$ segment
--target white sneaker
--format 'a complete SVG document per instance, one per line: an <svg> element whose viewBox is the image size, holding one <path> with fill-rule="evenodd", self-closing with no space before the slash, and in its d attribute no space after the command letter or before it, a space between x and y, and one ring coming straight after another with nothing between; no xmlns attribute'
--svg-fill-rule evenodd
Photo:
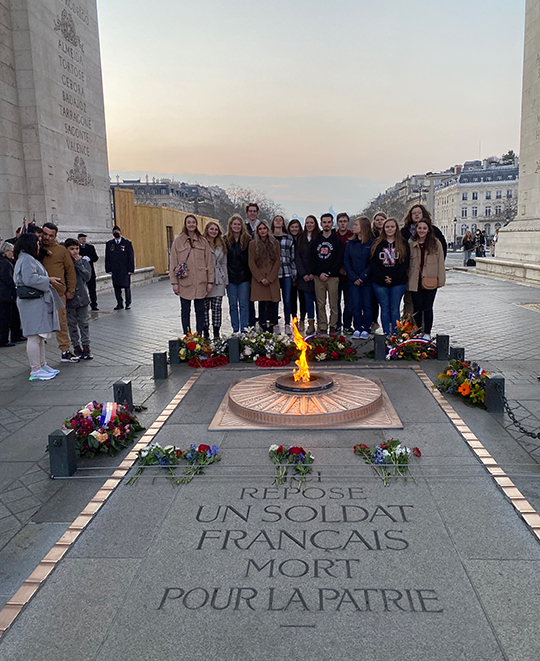
<svg viewBox="0 0 540 661"><path fill-rule="evenodd" d="M273 334L279 335L280 333L280 328L279 324L277 324L273 326Z"/></svg>
<svg viewBox="0 0 540 661"><path fill-rule="evenodd" d="M56 375L46 371L41 368L36 371L31 371L30 375L29 380L42 380L44 381L53 379Z"/></svg>
<svg viewBox="0 0 540 661"><path fill-rule="evenodd" d="M359 339L361 338L361 334L360 331L356 330L352 335L352 338L355 339Z"/></svg>
<svg viewBox="0 0 540 661"><path fill-rule="evenodd" d="M424 334L423 337L424 340L431 341L431 335L429 334Z"/></svg>
<svg viewBox="0 0 540 661"><path fill-rule="evenodd" d="M363 340L369 339L369 333L367 331L363 331L360 335L360 339L365 339Z"/></svg>
<svg viewBox="0 0 540 661"><path fill-rule="evenodd" d="M41 370L54 375L60 373L60 370L57 370L49 366L45 363L42 367Z"/></svg>
<svg viewBox="0 0 540 661"><path fill-rule="evenodd" d="M286 324L285 327L285 334L289 336L292 336L293 334L293 332L290 325L288 324Z"/></svg>

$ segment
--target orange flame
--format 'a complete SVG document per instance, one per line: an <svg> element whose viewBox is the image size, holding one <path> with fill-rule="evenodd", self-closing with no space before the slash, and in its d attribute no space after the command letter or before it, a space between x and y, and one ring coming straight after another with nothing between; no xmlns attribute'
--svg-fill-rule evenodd
<svg viewBox="0 0 540 661"><path fill-rule="evenodd" d="M294 379L295 381L310 382L310 374L306 357L307 349L312 347L304 339L297 327L297 319L295 316L292 323L294 340L297 349L301 351L299 358L295 362L299 369L293 372Z"/></svg>

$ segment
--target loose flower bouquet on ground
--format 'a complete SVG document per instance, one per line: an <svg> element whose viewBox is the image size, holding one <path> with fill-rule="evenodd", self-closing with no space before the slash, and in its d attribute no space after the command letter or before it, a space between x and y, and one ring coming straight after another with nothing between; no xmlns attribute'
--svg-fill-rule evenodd
<svg viewBox="0 0 540 661"><path fill-rule="evenodd" d="M403 477L406 485L409 469L409 461L411 456L421 457L421 453L418 447L410 448L401 445L400 441L393 438L384 442L374 446L368 446L364 444L358 444L354 446L353 451L364 459L365 463L372 465L374 471L382 480L385 487L389 486L392 478L396 478Z"/></svg>
<svg viewBox="0 0 540 661"><path fill-rule="evenodd" d="M280 335L262 331L258 332L252 328L248 328L247 330L239 335L240 345L240 359L244 362L256 362L258 358L264 358L274 360L277 362L292 358L294 354L295 348L294 342L286 335Z"/></svg>
<svg viewBox="0 0 540 661"><path fill-rule="evenodd" d="M147 466L159 466L168 467L172 484L189 483L195 475L204 473L204 466L220 461L219 447L215 445L211 446L203 444L196 446L192 443L188 450L183 450L173 445L162 446L157 442L153 442L138 452L139 468L133 477L128 481L129 486L135 484ZM183 460L187 461L187 465L184 472L184 477L180 480L172 468Z"/></svg>
<svg viewBox="0 0 540 661"><path fill-rule="evenodd" d="M220 451L219 447L215 445L209 446L205 444L201 444L198 446L191 444L188 450L182 451L180 458L186 460L188 464L185 470L184 477L182 480L183 483L189 483L195 475L204 474L204 467L217 462L221 461Z"/></svg>
<svg viewBox="0 0 540 661"><path fill-rule="evenodd" d="M140 476L143 472L145 467L152 466L160 466L167 467L169 471L172 484L179 484L180 482L174 471L173 466L178 465L180 459L183 451L173 445L168 445L163 447L157 442L153 442L138 452L138 459L140 466L133 477L128 482L129 486L135 484Z"/></svg>
<svg viewBox="0 0 540 661"><path fill-rule="evenodd" d="M462 362L457 360L451 360L446 369L439 375L437 380L433 387L442 392L447 392L451 394L461 395L468 404L482 408L485 408L485 390L488 373L481 369L479 365L475 363Z"/></svg>
<svg viewBox="0 0 540 661"><path fill-rule="evenodd" d="M302 447L296 446L292 446L286 449L283 445L272 444L269 449L269 456L276 466L275 469L275 477L273 483L279 485L283 484L286 478L289 467L294 466L294 472L299 476L299 483L305 487L306 479L306 475L312 472L312 465L314 461L314 457L310 451L306 451Z"/></svg>
<svg viewBox="0 0 540 661"><path fill-rule="evenodd" d="M113 456L133 442L136 433L144 429L135 416L123 405L115 402L99 403L92 401L82 408L71 418L65 420L62 426L64 430L74 429L76 436L76 450L81 457L93 458L100 452L106 452Z"/></svg>

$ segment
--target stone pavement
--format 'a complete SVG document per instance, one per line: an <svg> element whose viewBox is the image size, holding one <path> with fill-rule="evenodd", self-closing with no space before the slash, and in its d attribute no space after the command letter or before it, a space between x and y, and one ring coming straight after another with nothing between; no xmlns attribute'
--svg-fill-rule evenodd
<svg viewBox="0 0 540 661"><path fill-rule="evenodd" d="M77 472L82 479L66 481L50 480L47 473L48 461L44 451L46 436L79 406L92 399L109 399L113 382L124 377L130 378L134 386L134 400L149 407L140 419L148 426L194 371L184 366L175 367L170 380L154 383L151 371L151 352L166 349L168 340L177 335L180 327L178 302L166 281L138 288L134 292L134 308L130 311L113 312L113 296L100 296L100 312L94 316L91 326L92 347L95 359L79 365L61 365L61 374L52 382L30 384L24 346L0 350L0 364L4 377L0 386L0 605L8 600L77 515L103 482L111 467L122 459L102 457L92 462L79 462L82 468L102 467L105 472L95 478L91 470ZM540 289L481 277L469 273L453 271L448 274L448 284L437 296L434 331L450 334L452 346L465 346L467 359L479 360L487 370L504 373L507 380L507 395L519 418L529 430L540 430L540 356L536 328L540 306ZM536 508L540 510L537 462L540 453L538 440L533 441L512 428L506 416L495 416L465 407L452 398L450 402ZM196 419L203 400L218 405L230 370L204 374L199 397L189 401L190 407L182 410L181 416L195 442L203 438L209 421ZM160 487L157 501L166 509L178 494L166 492ZM434 379L441 366L436 361L424 361L421 366ZM419 414L408 433L429 433ZM465 499L478 488L466 481L458 485ZM57 365L58 353L52 342L47 354L50 365ZM514 515L505 512L505 524L515 533ZM143 500L154 500L146 486L135 493L145 493ZM518 559L511 549L504 554L507 560ZM496 512L502 506L494 494ZM531 550L531 554L523 562L538 556ZM129 521L138 530L137 518ZM187 525L186 519L174 525ZM141 509L142 520L149 521ZM246 447L251 447L251 435Z"/></svg>

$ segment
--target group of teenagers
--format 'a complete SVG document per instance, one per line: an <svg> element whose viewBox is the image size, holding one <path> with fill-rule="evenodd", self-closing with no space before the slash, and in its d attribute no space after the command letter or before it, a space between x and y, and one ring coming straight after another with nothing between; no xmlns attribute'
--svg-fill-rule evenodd
<svg viewBox="0 0 540 661"><path fill-rule="evenodd" d="M401 304L404 299L404 313L410 313L426 339L430 339L433 323L433 306L437 290L445 284L446 241L439 229L432 224L430 213L421 203L412 206L400 227L398 221L380 211L371 220L365 216L355 218L351 229L348 213L337 214L335 230L333 214L325 212L319 219L309 214L302 225L297 218L286 224L282 215L275 215L271 223L259 218L259 207L255 202L246 205L246 220L239 213L231 216L224 234L218 222L209 221L201 234L195 216L186 215L182 232L175 239L171 248L169 277L175 294L180 297L182 326L185 335L194 331L209 338L212 327L214 338L219 338L222 321L222 298L227 292L232 332L242 332L258 323L261 330L280 333L278 306L283 301L284 333L291 335L291 318L297 317L299 330L309 335L341 332L366 340L378 327L379 315L384 334L391 335L401 317ZM195 314L195 329L191 323L192 301Z"/></svg>

